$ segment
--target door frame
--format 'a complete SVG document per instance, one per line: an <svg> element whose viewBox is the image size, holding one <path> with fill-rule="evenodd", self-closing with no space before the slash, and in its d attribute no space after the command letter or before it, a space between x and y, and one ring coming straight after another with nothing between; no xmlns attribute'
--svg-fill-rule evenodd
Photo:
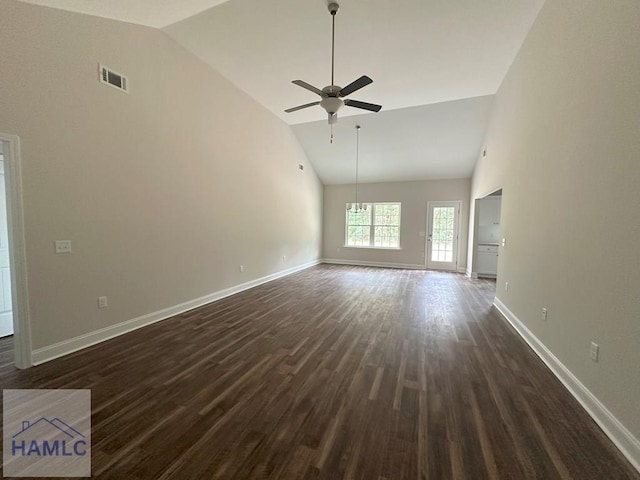
<svg viewBox="0 0 640 480"><path fill-rule="evenodd" d="M24 226L20 138L17 135L0 133L0 143L2 141L5 172L5 178L10 265L14 335L15 364L17 368L24 369L32 366L32 360L31 356L32 348L27 281L26 248Z"/></svg>
<svg viewBox="0 0 640 480"><path fill-rule="evenodd" d="M426 225L425 246L425 269L429 269L429 255L430 251L429 242L429 233L431 230L431 209L435 206L448 206L455 204L457 209L456 218L456 235L454 248L454 252L456 256L455 263L455 267L452 269L436 269L443 271L451 271L458 272L460 260L460 234L461 216L462 200L454 200L450 201L427 201Z"/></svg>
<svg viewBox="0 0 640 480"><path fill-rule="evenodd" d="M467 262L467 276L473 279L478 279L477 266L478 231L479 225L479 201L494 194L499 191L503 192L504 190L502 186L499 187L494 188L482 195L477 197L473 200L473 214L469 217L473 219L473 228L470 228L469 248ZM502 204L501 207L501 216L500 221L502 224ZM500 198L505 198L502 194ZM501 232L503 236L505 232Z"/></svg>

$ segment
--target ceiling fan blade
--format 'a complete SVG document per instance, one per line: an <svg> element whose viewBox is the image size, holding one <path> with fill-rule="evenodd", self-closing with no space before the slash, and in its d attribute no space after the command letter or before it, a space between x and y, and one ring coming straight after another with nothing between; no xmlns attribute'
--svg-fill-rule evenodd
<svg viewBox="0 0 640 480"><path fill-rule="evenodd" d="M345 99L344 104L348 106L358 108L375 112L379 112L383 106L380 105L363 102L355 100Z"/></svg>
<svg viewBox="0 0 640 480"><path fill-rule="evenodd" d="M321 103L318 101L316 102L314 102L302 105L295 107L290 108L285 110L285 113L289 113L293 112L306 108L313 106L319 105Z"/></svg>
<svg viewBox="0 0 640 480"><path fill-rule="evenodd" d="M311 91L323 97L327 96L326 95L323 91L301 80L293 80L292 83Z"/></svg>
<svg viewBox="0 0 640 480"><path fill-rule="evenodd" d="M339 96L342 97L346 96L372 83L373 81L372 79L365 75L359 78L345 87L339 92Z"/></svg>

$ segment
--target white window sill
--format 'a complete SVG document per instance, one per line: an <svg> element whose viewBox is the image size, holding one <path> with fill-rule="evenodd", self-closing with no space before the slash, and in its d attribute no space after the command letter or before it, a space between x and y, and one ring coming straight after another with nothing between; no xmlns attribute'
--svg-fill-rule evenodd
<svg viewBox="0 0 640 480"><path fill-rule="evenodd" d="M344 245L343 248L365 249L384 250L402 250L402 248L400 247L388 247L368 246L360 246Z"/></svg>

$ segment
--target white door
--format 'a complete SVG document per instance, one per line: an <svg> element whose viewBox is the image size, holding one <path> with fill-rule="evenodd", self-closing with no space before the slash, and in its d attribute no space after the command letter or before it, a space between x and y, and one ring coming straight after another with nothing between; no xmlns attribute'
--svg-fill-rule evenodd
<svg viewBox="0 0 640 480"><path fill-rule="evenodd" d="M9 256L7 215L4 170L4 163L2 153L0 153L0 337L8 336L13 334L13 321L11 299L10 256Z"/></svg>
<svg viewBox="0 0 640 480"><path fill-rule="evenodd" d="M427 258L426 267L429 269L448 270L457 271L458 265L458 242L459 218L461 203L459 200L452 202L428 202L428 230L426 250Z"/></svg>

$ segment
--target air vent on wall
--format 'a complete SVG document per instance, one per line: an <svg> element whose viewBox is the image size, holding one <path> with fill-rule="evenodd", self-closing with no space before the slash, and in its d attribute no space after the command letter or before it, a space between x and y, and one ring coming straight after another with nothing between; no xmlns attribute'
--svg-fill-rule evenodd
<svg viewBox="0 0 640 480"><path fill-rule="evenodd" d="M109 68L99 64L100 72L100 81L105 84L122 91L128 93L128 83L127 78Z"/></svg>

